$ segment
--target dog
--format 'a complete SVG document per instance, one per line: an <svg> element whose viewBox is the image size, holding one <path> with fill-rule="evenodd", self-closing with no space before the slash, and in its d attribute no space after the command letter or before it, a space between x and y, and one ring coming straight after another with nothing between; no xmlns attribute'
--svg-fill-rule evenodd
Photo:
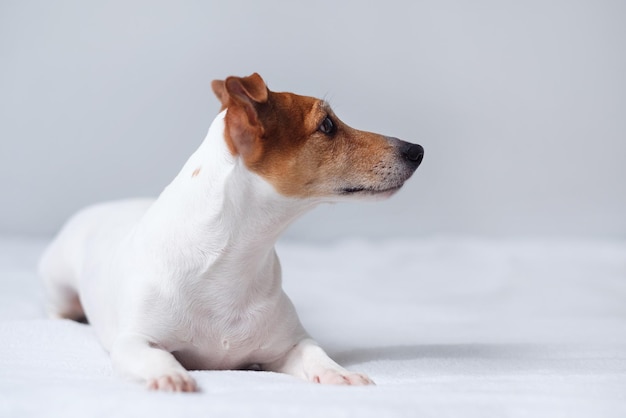
<svg viewBox="0 0 626 418"><path fill-rule="evenodd" d="M295 218L322 202L386 198L397 192L422 162L423 147L393 138L353 129L337 118L326 101L310 97L270 91L261 77L255 73L247 77L230 77L212 82L212 89L223 106L199 148L193 153L176 177L155 200L126 200L89 206L70 218L42 255L39 268L47 294L47 310L52 317L89 321L118 372L155 390L191 392L199 389L188 370L257 369L284 373L321 384L368 385L374 382L364 374L350 372L334 362L306 332L281 285L281 269L273 244Z"/></svg>

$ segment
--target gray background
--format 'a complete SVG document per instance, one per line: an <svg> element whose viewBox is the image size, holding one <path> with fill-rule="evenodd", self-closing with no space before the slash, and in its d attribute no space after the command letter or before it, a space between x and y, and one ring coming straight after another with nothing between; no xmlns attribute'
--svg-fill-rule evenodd
<svg viewBox="0 0 626 418"><path fill-rule="evenodd" d="M202 140L219 106L210 89L211 79L259 72L272 89L328 98L342 120L360 129L384 133L422 144L427 151L423 165L402 192L387 202L330 205L309 213L288 231L290 238L327 239L350 236L382 237L440 234L500 236L540 236L622 238L626 236L626 2L622 1L281 1L168 2L0 1L0 234L51 234L78 207L101 200L158 194Z"/></svg>

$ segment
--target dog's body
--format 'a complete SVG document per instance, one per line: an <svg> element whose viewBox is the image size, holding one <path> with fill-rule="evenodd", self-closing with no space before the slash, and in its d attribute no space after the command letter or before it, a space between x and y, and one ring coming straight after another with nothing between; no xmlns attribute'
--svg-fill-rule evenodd
<svg viewBox="0 0 626 418"><path fill-rule="evenodd" d="M49 296L49 312L54 316L74 319L87 318L110 355L117 370L158 390L195 391L195 383L185 369L237 369L258 365L261 369L287 373L318 383L367 384L372 382L364 375L349 372L337 365L308 337L281 285L280 265L273 244L292 220L319 203L357 196L388 196L401 187L421 162L424 150L418 145L355 130L341 123L322 100L285 93L271 93L257 74L244 78L230 77L212 85L224 108L211 126L205 140L157 200L135 200L102 204L80 211L65 226L43 256L40 267Z"/></svg>

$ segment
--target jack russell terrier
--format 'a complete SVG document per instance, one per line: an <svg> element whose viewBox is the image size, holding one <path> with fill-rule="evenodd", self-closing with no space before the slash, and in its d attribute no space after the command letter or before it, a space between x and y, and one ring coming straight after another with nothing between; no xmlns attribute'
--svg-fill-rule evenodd
<svg viewBox="0 0 626 418"><path fill-rule="evenodd" d="M281 288L281 269L274 247L277 238L295 218L322 202L389 197L400 188L422 162L424 148L398 139L356 130L340 121L325 101L310 97L270 91L257 73L247 77L230 77L212 82L212 88L223 108L210 127L205 140L156 200L130 200L100 204L84 209L70 219L44 253L39 266L48 296L48 311L52 317L89 321L105 349L109 352L115 370L156 390L197 391L196 383L187 370L258 368L292 375L317 383L353 385L374 384L366 375L349 372L333 361L303 329L293 305Z"/></svg>

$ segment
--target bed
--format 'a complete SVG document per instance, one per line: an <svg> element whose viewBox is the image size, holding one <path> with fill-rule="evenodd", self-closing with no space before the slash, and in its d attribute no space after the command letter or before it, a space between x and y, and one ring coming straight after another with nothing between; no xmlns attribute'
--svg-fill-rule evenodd
<svg viewBox="0 0 626 418"><path fill-rule="evenodd" d="M0 239L0 417L183 417L187 416L234 417L517 417L626 417L626 241L507 240L439 237L370 241L353 239L330 243L279 242L278 250L283 267L284 287L293 300L307 329L338 362L353 370L368 373L378 385L370 387L344 387L316 385L275 373L248 371L192 371L202 391L195 394L155 393L115 375L90 326L66 320L47 319L42 310L43 296L34 267L47 239L7 237Z"/></svg>

